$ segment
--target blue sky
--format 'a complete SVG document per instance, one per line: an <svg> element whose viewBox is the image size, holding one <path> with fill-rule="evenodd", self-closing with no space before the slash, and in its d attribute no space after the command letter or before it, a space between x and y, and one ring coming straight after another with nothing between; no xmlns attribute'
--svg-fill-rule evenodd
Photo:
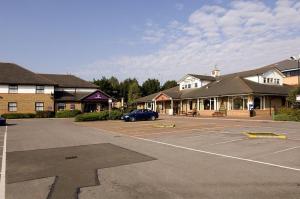
<svg viewBox="0 0 300 199"><path fill-rule="evenodd" d="M99 78L103 75L108 76L114 75L122 79L129 77L137 77L141 82L148 78L158 78L162 81L169 79L178 79L187 73L209 74L210 70L217 64L222 73L227 73L260 66L278 61L300 52L300 3L296 1L223 1L219 0L211 1L188 0L184 1L168 0L111 0L103 1L55 0L48 1L28 0L20 1L14 0L4 1L0 0L1 5L0 20L0 61L13 62L26 67L34 71L48 73L72 73L87 79Z"/></svg>

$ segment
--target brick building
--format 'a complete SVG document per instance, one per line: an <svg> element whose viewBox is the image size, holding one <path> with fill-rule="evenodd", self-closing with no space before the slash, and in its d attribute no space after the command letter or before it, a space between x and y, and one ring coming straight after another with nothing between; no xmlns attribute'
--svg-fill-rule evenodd
<svg viewBox="0 0 300 199"><path fill-rule="evenodd" d="M107 108L110 96L99 90L97 86L91 83L72 75L46 74L38 74L28 70L18 65L10 63L0 63L0 114L9 113L34 113L37 111L48 111L71 110L77 109L86 112L100 111Z"/></svg>

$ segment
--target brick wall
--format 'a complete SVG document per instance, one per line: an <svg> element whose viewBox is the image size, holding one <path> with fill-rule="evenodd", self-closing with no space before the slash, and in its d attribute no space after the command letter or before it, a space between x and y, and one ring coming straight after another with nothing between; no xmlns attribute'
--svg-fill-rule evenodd
<svg viewBox="0 0 300 199"><path fill-rule="evenodd" d="M49 94L22 94L20 93L14 94L0 93L0 114L7 113L35 113L35 102L44 102L44 110L54 110L54 101L51 95ZM15 112L9 112L8 109L8 102L16 102L17 104L17 111Z"/></svg>

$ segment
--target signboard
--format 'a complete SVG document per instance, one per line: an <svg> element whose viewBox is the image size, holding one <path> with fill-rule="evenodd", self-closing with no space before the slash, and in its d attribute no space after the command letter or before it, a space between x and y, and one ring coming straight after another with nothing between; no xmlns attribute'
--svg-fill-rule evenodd
<svg viewBox="0 0 300 199"><path fill-rule="evenodd" d="M300 102L300 95L297 95L296 97L296 101L299 102Z"/></svg>

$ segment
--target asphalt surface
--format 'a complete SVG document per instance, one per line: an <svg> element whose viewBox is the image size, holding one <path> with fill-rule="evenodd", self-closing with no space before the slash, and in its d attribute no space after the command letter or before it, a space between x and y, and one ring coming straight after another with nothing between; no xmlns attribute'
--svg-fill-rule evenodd
<svg viewBox="0 0 300 199"><path fill-rule="evenodd" d="M170 130L162 129L147 129L147 134L143 134L150 123L143 122L131 124L113 123L114 127L118 124L120 130L112 132L105 128L97 127L96 123L90 123L86 126L75 124L70 120L57 119L18 120L9 122L17 124L8 127L7 154L7 171L8 179L6 198L22 199L41 198L67 198L62 196L55 196L55 189L60 190L65 184L73 184L64 194L73 198L74 190L79 189L78 194L79 199L98 198L112 199L147 198L160 198L164 199L185 198L250 198L256 198L260 199L271 198L300 199L300 140L299 123L279 123L252 121L251 122L231 120L205 119L198 120L178 118L171 122L186 123L193 120L193 129ZM265 131L287 134L288 139L249 139L242 133L246 131ZM58 176L69 176L73 182L59 184L57 180L49 179L51 175ZM37 171L44 171L51 167L48 175L36 175ZM135 132L134 136L128 134L131 127ZM204 128L197 128L197 124L207 126ZM80 157L72 159L64 159L73 156ZM100 124L108 127L109 122ZM133 128L140 126L139 132ZM126 127L129 131L120 131ZM96 185L98 178L100 185ZM24 194L18 194L22 190ZM80 148L85 147L86 151ZM76 160L76 164L71 162Z"/></svg>

